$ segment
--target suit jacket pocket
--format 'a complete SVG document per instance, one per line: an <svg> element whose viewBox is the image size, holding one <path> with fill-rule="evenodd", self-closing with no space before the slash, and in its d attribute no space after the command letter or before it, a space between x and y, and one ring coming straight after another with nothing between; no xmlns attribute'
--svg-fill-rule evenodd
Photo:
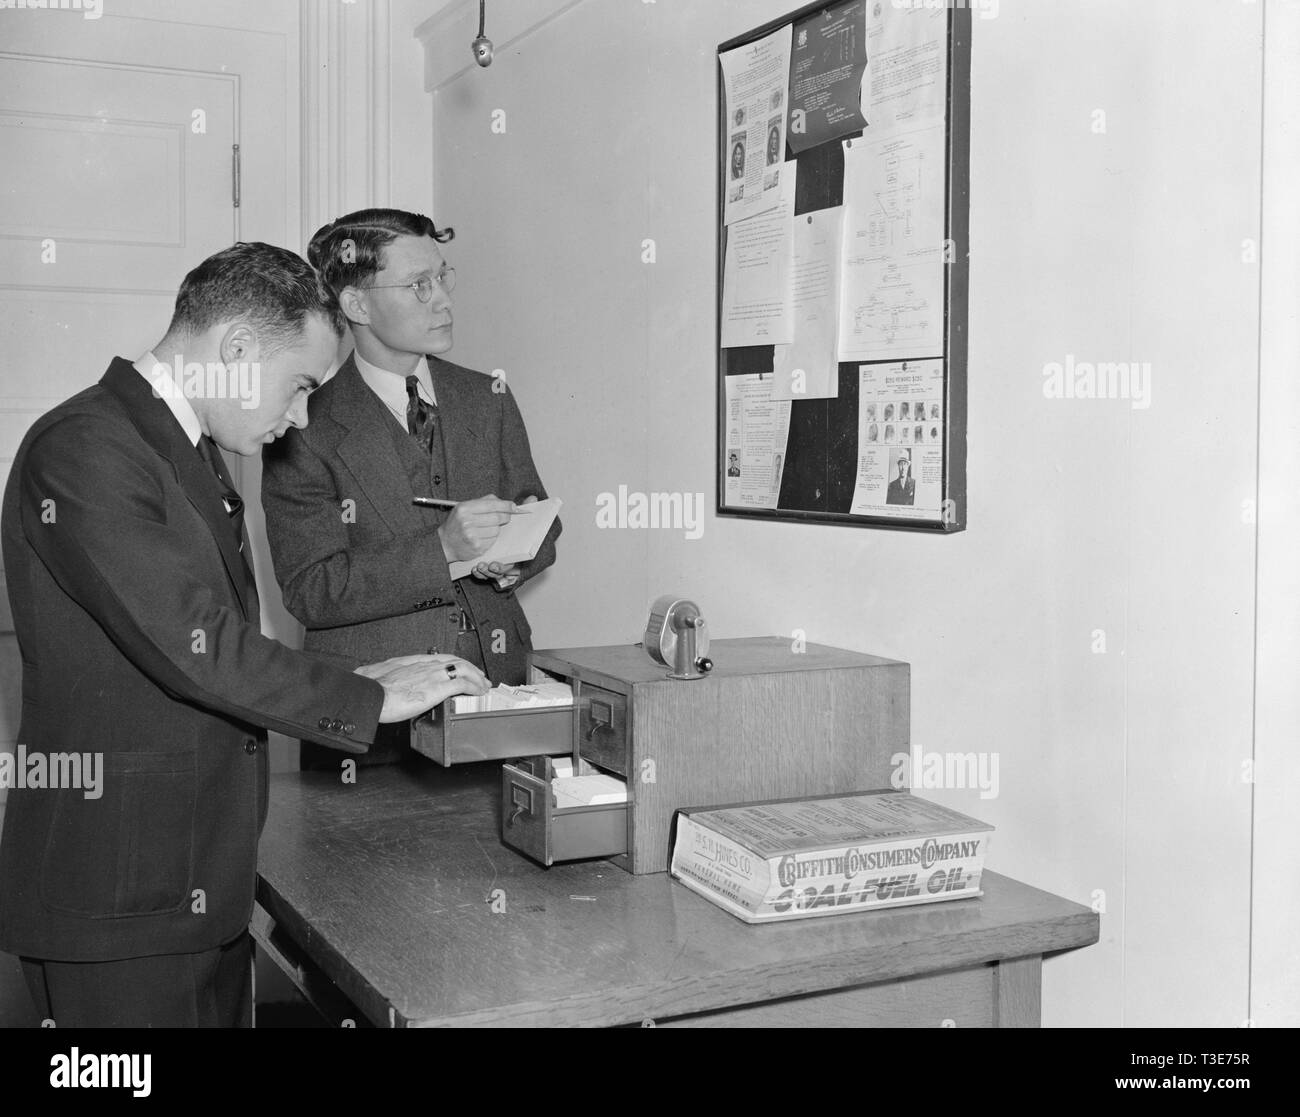
<svg viewBox="0 0 1300 1117"><path fill-rule="evenodd" d="M189 902L193 866L196 795L196 755L193 747L180 751L105 754L99 798L88 799L81 790L46 791L60 797L54 807L44 852L40 880L41 898L48 909L85 918L112 918L177 912Z"/></svg>

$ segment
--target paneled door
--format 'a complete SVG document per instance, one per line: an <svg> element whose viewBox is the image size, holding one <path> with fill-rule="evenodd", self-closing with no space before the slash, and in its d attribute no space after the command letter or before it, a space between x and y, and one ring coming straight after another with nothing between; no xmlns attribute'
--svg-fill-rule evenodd
<svg viewBox="0 0 1300 1117"><path fill-rule="evenodd" d="M40 414L101 378L112 357L136 358L161 338L169 322L176 290L184 275L209 254L242 238L288 244L290 187L297 179L295 108L297 37L296 9L277 14L241 0L174 6L147 0L118 0L93 21L74 11L0 10L0 487L4 484L21 437ZM20 669L3 576L0 570L0 748L12 748L18 732ZM269 560L258 555L259 581L278 607ZM234 145L242 154L241 206L234 203ZM240 489L256 484L257 473L243 482L242 461L230 462Z"/></svg>

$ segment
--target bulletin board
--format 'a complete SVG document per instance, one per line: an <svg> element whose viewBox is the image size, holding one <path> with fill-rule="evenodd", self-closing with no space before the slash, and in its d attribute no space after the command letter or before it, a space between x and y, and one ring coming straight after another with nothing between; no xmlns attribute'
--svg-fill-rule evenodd
<svg viewBox="0 0 1300 1117"><path fill-rule="evenodd" d="M949 534L966 528L966 409L971 11L968 7L897 6L890 0L844 0L809 5L718 46L718 514Z"/></svg>

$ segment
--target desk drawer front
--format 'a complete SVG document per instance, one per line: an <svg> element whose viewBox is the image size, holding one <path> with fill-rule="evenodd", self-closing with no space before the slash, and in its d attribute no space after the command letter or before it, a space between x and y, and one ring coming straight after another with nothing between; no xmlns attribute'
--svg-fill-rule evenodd
<svg viewBox="0 0 1300 1117"><path fill-rule="evenodd" d="M627 853L627 803L563 809L554 808L549 781L520 766L505 764L502 770L502 841L549 867L554 862L614 856Z"/></svg>
<svg viewBox="0 0 1300 1117"><path fill-rule="evenodd" d="M627 696L582 682L577 700L577 714L575 728L579 755L598 767L627 778L630 763L627 706Z"/></svg>
<svg viewBox="0 0 1300 1117"><path fill-rule="evenodd" d="M569 706L485 712L459 715L449 711L447 701L411 723L411 745L414 750L444 765L542 755L560 755L570 752L572 745L573 708Z"/></svg>

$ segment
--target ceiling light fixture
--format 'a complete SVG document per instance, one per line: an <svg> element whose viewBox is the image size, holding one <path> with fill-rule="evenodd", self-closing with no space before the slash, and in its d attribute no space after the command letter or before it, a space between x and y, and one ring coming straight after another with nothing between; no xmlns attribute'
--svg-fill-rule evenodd
<svg viewBox="0 0 1300 1117"><path fill-rule="evenodd" d="M480 22L478 36L473 40L471 47L475 60L480 67L488 67L493 59L493 43L485 35L485 6L486 0L479 0L480 14Z"/></svg>

